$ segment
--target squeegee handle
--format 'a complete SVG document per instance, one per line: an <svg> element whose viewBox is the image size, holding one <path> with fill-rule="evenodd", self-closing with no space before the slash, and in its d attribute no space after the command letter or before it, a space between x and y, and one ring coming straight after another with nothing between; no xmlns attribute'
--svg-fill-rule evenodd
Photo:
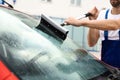
<svg viewBox="0 0 120 80"><path fill-rule="evenodd" d="M86 17L92 16L92 14L88 12L88 13L85 14L85 18Z"/></svg>
<svg viewBox="0 0 120 80"><path fill-rule="evenodd" d="M91 16L92 16L92 14L88 12L88 14L87 12L84 16L77 18L78 20L81 19ZM62 23L61 26L69 25L67 23Z"/></svg>

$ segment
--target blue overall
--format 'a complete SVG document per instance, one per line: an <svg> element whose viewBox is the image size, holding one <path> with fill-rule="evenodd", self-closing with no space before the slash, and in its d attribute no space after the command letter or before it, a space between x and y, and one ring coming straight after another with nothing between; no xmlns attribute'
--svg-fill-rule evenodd
<svg viewBox="0 0 120 80"><path fill-rule="evenodd" d="M108 31L104 31L104 34L105 40L102 41L102 51L100 52L102 52L101 56L101 60L106 63L114 67L120 68L120 30L118 34L119 34L119 40L108 40ZM105 15L105 19L109 18L108 17L108 14L109 10L107 10Z"/></svg>

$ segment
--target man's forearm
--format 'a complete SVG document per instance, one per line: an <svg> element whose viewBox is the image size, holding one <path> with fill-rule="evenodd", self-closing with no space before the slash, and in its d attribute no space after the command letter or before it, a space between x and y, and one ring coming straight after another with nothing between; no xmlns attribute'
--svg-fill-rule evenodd
<svg viewBox="0 0 120 80"><path fill-rule="evenodd" d="M115 30L120 28L120 19L116 20L85 20L81 23L79 24L90 28L96 29L103 30Z"/></svg>

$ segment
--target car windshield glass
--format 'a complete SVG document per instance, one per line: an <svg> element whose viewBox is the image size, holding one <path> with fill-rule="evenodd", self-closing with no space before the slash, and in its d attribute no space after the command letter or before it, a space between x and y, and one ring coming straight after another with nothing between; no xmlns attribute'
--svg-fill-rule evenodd
<svg viewBox="0 0 120 80"><path fill-rule="evenodd" d="M40 21L41 20L36 19L32 16L25 13L23 13L18 11L14 11L16 10L6 8L0 7L1 10L3 10L12 15L15 17L19 18L19 20L20 20L30 27L34 27L38 25Z"/></svg>
<svg viewBox="0 0 120 80"><path fill-rule="evenodd" d="M94 58L85 50L80 47L80 46L76 44L68 37L62 42L58 42L60 41L50 35L43 32L44 31L39 30L36 28L39 24L40 23L39 20L36 19L25 14L12 10L6 9L1 7L0 10L0 36L0 57L11 70L22 80L88 80L92 78L96 77L102 74L108 70L100 63Z"/></svg>

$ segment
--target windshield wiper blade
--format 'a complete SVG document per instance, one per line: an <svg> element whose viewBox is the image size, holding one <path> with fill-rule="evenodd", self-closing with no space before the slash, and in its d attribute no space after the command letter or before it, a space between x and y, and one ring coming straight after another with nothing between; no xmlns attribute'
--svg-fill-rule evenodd
<svg viewBox="0 0 120 80"><path fill-rule="evenodd" d="M113 67L101 61L97 60L98 62L103 64L110 72L111 74L108 75L108 78L111 80L120 80L120 69Z"/></svg>

